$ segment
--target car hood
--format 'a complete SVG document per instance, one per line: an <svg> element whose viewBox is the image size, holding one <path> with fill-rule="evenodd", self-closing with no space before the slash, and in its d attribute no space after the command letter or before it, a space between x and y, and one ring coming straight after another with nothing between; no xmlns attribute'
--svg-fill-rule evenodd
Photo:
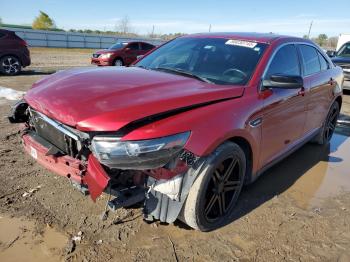
<svg viewBox="0 0 350 262"><path fill-rule="evenodd" d="M99 54L114 53L120 51L120 49L113 50L111 49L105 49L101 50L98 50L93 53L95 54Z"/></svg>
<svg viewBox="0 0 350 262"><path fill-rule="evenodd" d="M25 96L27 103L36 110L58 121L83 131L116 131L130 122L178 109L198 105L209 102L243 96L244 86L223 86L206 83L192 78L151 70L132 67L127 68L119 67L110 68L80 68L58 72L35 83Z"/></svg>
<svg viewBox="0 0 350 262"><path fill-rule="evenodd" d="M344 64L350 64L350 57L336 57L332 58L332 61L337 64L339 65Z"/></svg>

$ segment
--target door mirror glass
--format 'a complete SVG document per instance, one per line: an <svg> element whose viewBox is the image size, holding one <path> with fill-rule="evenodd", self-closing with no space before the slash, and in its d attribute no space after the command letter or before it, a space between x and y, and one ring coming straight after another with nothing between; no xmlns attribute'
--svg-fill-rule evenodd
<svg viewBox="0 0 350 262"><path fill-rule="evenodd" d="M266 88L270 88L289 89L299 89L303 87L303 79L301 76L281 75L272 75L267 79L263 80L263 87Z"/></svg>

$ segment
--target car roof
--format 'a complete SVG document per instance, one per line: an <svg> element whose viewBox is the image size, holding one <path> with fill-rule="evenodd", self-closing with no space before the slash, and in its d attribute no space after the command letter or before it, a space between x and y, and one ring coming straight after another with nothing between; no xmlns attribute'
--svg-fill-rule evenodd
<svg viewBox="0 0 350 262"><path fill-rule="evenodd" d="M10 34L11 33L15 33L13 31L2 29L0 29L0 33Z"/></svg>
<svg viewBox="0 0 350 262"><path fill-rule="evenodd" d="M306 42L310 42L307 40L302 38L290 36L281 35L270 33L266 33L246 32L219 32L215 33L202 33L187 35L183 37L214 38L227 38L243 40L252 41L256 42L267 43L269 44L277 40L282 39L297 41Z"/></svg>

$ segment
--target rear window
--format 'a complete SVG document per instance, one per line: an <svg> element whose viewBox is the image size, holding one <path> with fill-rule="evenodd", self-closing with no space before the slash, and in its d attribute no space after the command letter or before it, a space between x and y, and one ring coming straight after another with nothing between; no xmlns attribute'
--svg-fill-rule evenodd
<svg viewBox="0 0 350 262"><path fill-rule="evenodd" d="M306 45L300 45L300 49L302 57L302 59L304 67L304 73L307 77L307 75L311 75L320 71L321 69L320 63L318 55L318 51L313 47Z"/></svg>
<svg viewBox="0 0 350 262"><path fill-rule="evenodd" d="M324 57L318 52L320 64L321 70L322 71L329 69L329 67L328 63Z"/></svg>

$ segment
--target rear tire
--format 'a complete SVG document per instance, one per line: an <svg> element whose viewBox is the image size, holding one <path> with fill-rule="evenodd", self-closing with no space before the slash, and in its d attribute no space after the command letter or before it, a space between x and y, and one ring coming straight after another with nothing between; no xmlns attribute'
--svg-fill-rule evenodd
<svg viewBox="0 0 350 262"><path fill-rule="evenodd" d="M316 144L324 145L329 143L333 135L336 126L340 111L340 107L338 103L338 102L335 101L332 105L328 113L324 123L319 133L312 141L313 142L318 143Z"/></svg>
<svg viewBox="0 0 350 262"><path fill-rule="evenodd" d="M0 72L6 75L16 75L20 73L22 68L21 62L20 61L17 57L13 56L4 56L4 57L0 59Z"/></svg>
<svg viewBox="0 0 350 262"><path fill-rule="evenodd" d="M239 195L243 185L246 168L246 158L242 149L236 144L232 142L226 142L220 146L209 156L208 161L203 168L202 172L195 181L190 190L186 201L183 207L179 218L186 224L195 229L202 231L210 231L220 227L227 223L235 207Z"/></svg>

